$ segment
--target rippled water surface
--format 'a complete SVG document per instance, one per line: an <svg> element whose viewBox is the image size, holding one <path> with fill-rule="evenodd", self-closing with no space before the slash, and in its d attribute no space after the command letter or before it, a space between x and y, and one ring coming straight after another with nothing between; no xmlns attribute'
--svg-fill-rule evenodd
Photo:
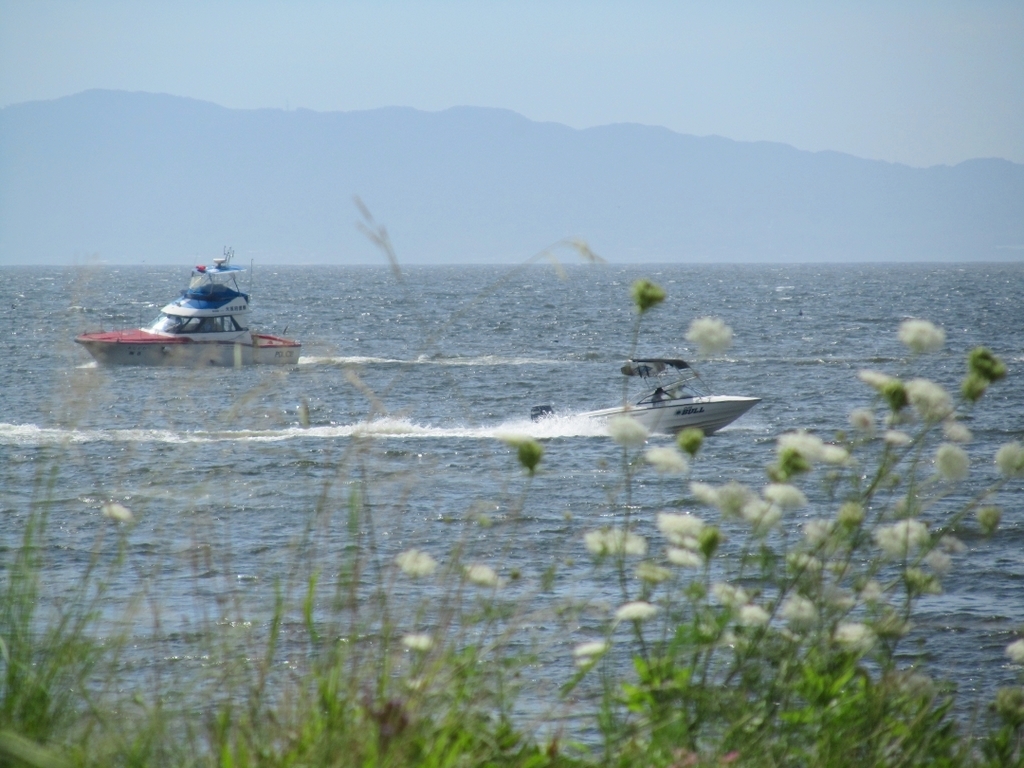
<svg viewBox="0 0 1024 768"><path fill-rule="evenodd" d="M1004 265L651 267L539 266L523 269L444 267L407 269L400 283L387 268L257 267L253 277L254 327L302 339L304 352L296 368L199 369L99 368L71 340L79 332L145 324L186 284L189 268L2 269L4 367L0 368L0 538L14 547L32 503L47 500L55 543L48 556L47 589L70 588L102 534L101 502L117 498L140 518L130 535L131 572L114 586L111 605L145 587L162 631L172 633L228 611L259 625L271 607L275 585L287 581L301 551L330 564L346 547L345 508L355 488L369 502L379 562L412 545L443 556L458 542L472 558L494 564L522 595L537 594L542 573L555 562L565 574L554 591L615 599L615 590L594 586L581 534L621 515L620 452L597 425L573 415L622 400L620 364L630 353L635 318L628 296L631 281L645 275L665 286L669 299L643 319L637 355L694 357L683 337L692 318L719 315L735 330L730 351L697 366L716 393L761 396L761 405L706 442L692 478L716 483L734 478L760 487L778 435L800 427L828 437L846 427L849 410L868 403L870 391L855 378L861 368L926 375L956 391L968 349L985 343L1007 362L1010 374L966 421L973 434L971 482L978 488L996 477L991 458L999 444L1024 437L1024 265ZM1024 493L1018 488L1001 494L1004 528L995 540L972 539L945 582L945 594L926 599L915 633L917 647L967 694L985 693L1014 678L1002 651L1024 621ZM647 472L631 490L640 530L654 538L653 513L686 500L686 483ZM945 351L912 362L896 339L896 327L906 317L928 317L948 332ZM502 435L526 432L544 441L543 471L528 485ZM560 416L536 425L527 416L536 404L552 404ZM791 527L825 512L809 508L786 523Z"/></svg>

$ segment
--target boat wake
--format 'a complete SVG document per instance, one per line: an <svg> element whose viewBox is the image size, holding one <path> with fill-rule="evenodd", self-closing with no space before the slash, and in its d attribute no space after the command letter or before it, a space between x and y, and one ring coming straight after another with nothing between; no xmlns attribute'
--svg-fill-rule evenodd
<svg viewBox="0 0 1024 768"><path fill-rule="evenodd" d="M356 365L383 364L404 364L410 362L398 359L363 356L335 357L333 356L301 356L298 361L298 366L333 366Z"/></svg>
<svg viewBox="0 0 1024 768"><path fill-rule="evenodd" d="M183 444L209 440L196 440L192 433L184 433L167 430L145 429L121 429L101 430L39 427L33 424L20 424L0 423L0 445L7 445L25 447L72 445L101 442L120 443L150 443Z"/></svg>
<svg viewBox="0 0 1024 768"><path fill-rule="evenodd" d="M509 420L493 426L439 426L419 424L402 417L387 417L345 425L326 425L263 430L207 430L185 431L150 429L84 429L39 427L33 424L0 423L0 445L27 447L71 445L106 442L111 443L205 444L224 442L275 442L345 438L394 439L459 439L504 440L527 437L543 440L568 437L607 437L606 425L587 417L569 415L549 417L537 422L526 419Z"/></svg>
<svg viewBox="0 0 1024 768"><path fill-rule="evenodd" d="M533 358L511 358L489 355L470 357L437 357L422 355L415 359L402 359L361 356L301 356L298 362L300 366L334 366L357 365L405 365L409 366L422 365L445 366L501 366L540 365L544 366L573 364L574 361Z"/></svg>

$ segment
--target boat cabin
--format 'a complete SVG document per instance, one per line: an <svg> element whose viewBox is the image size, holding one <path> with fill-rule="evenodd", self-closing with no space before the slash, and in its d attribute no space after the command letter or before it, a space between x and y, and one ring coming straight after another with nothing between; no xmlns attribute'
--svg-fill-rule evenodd
<svg viewBox="0 0 1024 768"><path fill-rule="evenodd" d="M246 330L234 316L226 315L211 317L207 316L203 317L195 316L189 317L165 313L161 314L146 330L152 333L173 334L216 333L239 332Z"/></svg>
<svg viewBox="0 0 1024 768"><path fill-rule="evenodd" d="M240 267L232 266L225 263L225 259L217 259L214 267L199 265L194 268L188 287L174 304L185 308L199 310L227 310L236 309L244 311L247 307L249 296L241 291L237 284L237 275L245 270Z"/></svg>
<svg viewBox="0 0 1024 768"><path fill-rule="evenodd" d="M179 298L164 307L159 317L145 330L152 333L180 335L207 334L238 334L248 330L243 316L249 312L249 296L240 290L237 283L237 276L245 269L228 264L233 252L226 248L224 258L215 259L214 267L199 265L194 268L188 287Z"/></svg>

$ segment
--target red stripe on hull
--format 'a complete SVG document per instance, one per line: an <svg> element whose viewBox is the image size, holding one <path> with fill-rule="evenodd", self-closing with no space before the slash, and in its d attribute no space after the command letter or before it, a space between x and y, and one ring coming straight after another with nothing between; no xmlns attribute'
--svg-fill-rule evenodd
<svg viewBox="0 0 1024 768"><path fill-rule="evenodd" d="M253 334L252 341L197 340L186 337L163 336L137 329L129 331L98 332L82 334L75 339L100 363L118 365L216 367L234 367L253 364L292 365L297 364L302 343L269 335Z"/></svg>
<svg viewBox="0 0 1024 768"><path fill-rule="evenodd" d="M94 342L107 343L152 344L184 344L191 343L191 339L183 337L164 336L150 333L141 329L130 330L86 333L76 337L76 341L80 343Z"/></svg>

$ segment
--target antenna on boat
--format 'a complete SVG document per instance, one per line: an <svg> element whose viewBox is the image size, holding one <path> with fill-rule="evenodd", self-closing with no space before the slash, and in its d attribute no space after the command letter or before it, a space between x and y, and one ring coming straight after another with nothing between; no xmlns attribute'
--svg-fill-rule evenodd
<svg viewBox="0 0 1024 768"><path fill-rule="evenodd" d="M223 257L214 259L214 262L217 267L221 267L229 263L234 254L234 250L226 246L223 248Z"/></svg>

